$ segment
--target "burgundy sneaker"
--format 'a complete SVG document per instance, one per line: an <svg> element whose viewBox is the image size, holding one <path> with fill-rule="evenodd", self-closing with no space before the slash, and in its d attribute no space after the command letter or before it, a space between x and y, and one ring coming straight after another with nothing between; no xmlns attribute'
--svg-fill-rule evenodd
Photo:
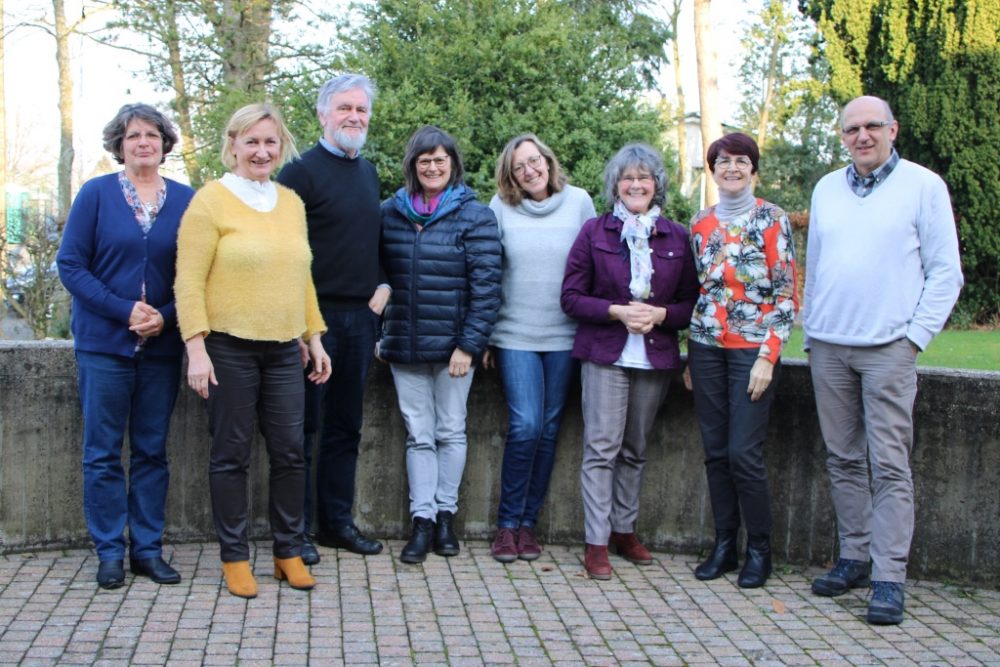
<svg viewBox="0 0 1000 667"><path fill-rule="evenodd" d="M634 533L620 533L612 532L610 536L610 546L613 546L619 555L631 562L640 565L649 565L653 562L653 558L651 554L639 541Z"/></svg>
<svg viewBox="0 0 1000 667"><path fill-rule="evenodd" d="M491 547L491 554L494 559L502 563L509 563L518 559L518 549L515 530L510 528L499 528Z"/></svg>
<svg viewBox="0 0 1000 667"><path fill-rule="evenodd" d="M533 529L522 526L519 529L517 539L517 548L518 558L528 561L534 560L540 557L541 553L541 548L535 538Z"/></svg>
<svg viewBox="0 0 1000 667"><path fill-rule="evenodd" d="M612 575L612 568L609 561L607 545L595 545L587 544L585 552L585 568L589 576L594 579L603 580L610 580Z"/></svg>

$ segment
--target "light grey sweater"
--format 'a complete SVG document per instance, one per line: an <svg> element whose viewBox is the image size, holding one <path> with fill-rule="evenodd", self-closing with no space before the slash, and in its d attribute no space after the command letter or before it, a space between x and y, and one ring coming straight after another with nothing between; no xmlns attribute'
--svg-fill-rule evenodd
<svg viewBox="0 0 1000 667"><path fill-rule="evenodd" d="M571 350L576 329L576 323L564 314L560 306L560 293L567 256L583 224L597 215L592 200L584 190L567 184L563 190L541 202L525 198L517 207L510 207L495 194L489 205L497 217L503 252L502 302L490 344L501 348L532 351Z"/></svg>

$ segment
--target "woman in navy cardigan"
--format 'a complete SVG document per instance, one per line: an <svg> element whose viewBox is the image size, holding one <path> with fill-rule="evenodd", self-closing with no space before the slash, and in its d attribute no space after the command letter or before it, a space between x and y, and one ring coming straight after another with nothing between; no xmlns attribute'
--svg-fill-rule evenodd
<svg viewBox="0 0 1000 667"><path fill-rule="evenodd" d="M159 167L178 139L167 117L144 103L123 106L103 131L104 146L124 168L122 172L94 178L82 186L71 208L57 259L60 278L73 299L71 321L84 423L83 461L85 518L99 558L97 581L102 588L117 588L124 584L125 526L129 528L131 571L163 584L179 583L181 576L162 559L161 543L169 475L166 452L167 432L178 389L183 348L177 329L173 290L178 224L194 192L190 187L159 176ZM127 486L120 454L127 425L130 445L130 467Z"/></svg>
<svg viewBox="0 0 1000 667"><path fill-rule="evenodd" d="M579 322L572 354L581 361L584 447L581 476L586 538L585 568L594 579L611 579L612 569L608 556L609 543L625 559L642 566L652 563L652 556L637 538L635 529L646 444L658 409L665 396L671 374L681 368L677 332L688 326L699 288L687 229L659 214L665 199L666 178L662 160L654 149L644 144L630 144L621 149L604 168L605 196L613 210L584 224L570 252L565 270L561 300L562 310Z"/></svg>

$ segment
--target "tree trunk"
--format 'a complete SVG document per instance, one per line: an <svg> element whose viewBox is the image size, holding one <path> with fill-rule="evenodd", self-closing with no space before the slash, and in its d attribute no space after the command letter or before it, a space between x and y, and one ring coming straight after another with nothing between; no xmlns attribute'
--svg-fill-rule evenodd
<svg viewBox="0 0 1000 667"><path fill-rule="evenodd" d="M167 50L171 79L175 97L175 106L178 117L178 123L183 143L181 155L190 184L196 188L202 186L202 178L196 157L195 135L191 109L191 102L184 76L184 69L181 52L181 43L177 20L177 9L174 2L168 2L164 7L162 37Z"/></svg>
<svg viewBox="0 0 1000 667"><path fill-rule="evenodd" d="M7 174L7 147L5 91L5 45L4 0L0 0L0 293L5 285L7 264L5 251L6 241L6 196ZM0 299L0 307L2 307L2 299Z"/></svg>
<svg viewBox="0 0 1000 667"><path fill-rule="evenodd" d="M678 31L678 24L681 8L681 0L674 0L672 10L669 16L669 21L673 35L672 44L673 68L675 80L677 101L676 119L677 127L677 138L680 178L679 177L681 194L689 195L689 185L688 178L690 167L686 143L685 100L682 78Z"/></svg>
<svg viewBox="0 0 1000 667"><path fill-rule="evenodd" d="M774 95L774 90L778 74L779 55L781 44L781 36L776 30L772 37L765 81L765 92L758 115L757 144L762 151L766 144L770 110Z"/></svg>
<svg viewBox="0 0 1000 667"><path fill-rule="evenodd" d="M722 136L722 127L719 108L716 56L711 29L711 0L694 0L694 21L701 122L702 150L703 154L714 140ZM711 206L718 202L718 193L716 183L709 177L710 171L706 163L703 171L704 185L704 206Z"/></svg>
<svg viewBox="0 0 1000 667"><path fill-rule="evenodd" d="M64 0L53 0L59 94L58 103L60 122L60 148L57 169L57 198L56 219L60 229L64 224L71 205L72 185L72 170L74 157L73 138L73 84L70 63L69 40L71 32L66 23Z"/></svg>
<svg viewBox="0 0 1000 667"><path fill-rule="evenodd" d="M271 34L272 0L222 0L221 7L214 7L207 15L213 26L220 49L223 63L223 86L227 89L249 93L263 93L265 80L269 65L268 48Z"/></svg>

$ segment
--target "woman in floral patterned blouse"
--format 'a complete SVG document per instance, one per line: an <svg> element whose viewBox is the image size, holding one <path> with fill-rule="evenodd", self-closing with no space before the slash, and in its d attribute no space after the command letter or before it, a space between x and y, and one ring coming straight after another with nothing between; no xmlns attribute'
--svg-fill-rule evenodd
<svg viewBox="0 0 1000 667"><path fill-rule="evenodd" d="M689 362L696 412L703 440L706 470L716 531L716 543L709 557L696 568L695 575L702 580L714 579L738 568L736 537L742 515L747 534L746 560L737 581L743 588L762 587L771 573L770 536L773 518L762 449L780 367L780 352L790 334L797 308L794 250L789 222L783 209L753 196L753 179L758 170L759 150L751 136L733 132L709 145L707 163L719 188L720 203L698 213L691 222L691 242L701 286L690 327Z"/></svg>

